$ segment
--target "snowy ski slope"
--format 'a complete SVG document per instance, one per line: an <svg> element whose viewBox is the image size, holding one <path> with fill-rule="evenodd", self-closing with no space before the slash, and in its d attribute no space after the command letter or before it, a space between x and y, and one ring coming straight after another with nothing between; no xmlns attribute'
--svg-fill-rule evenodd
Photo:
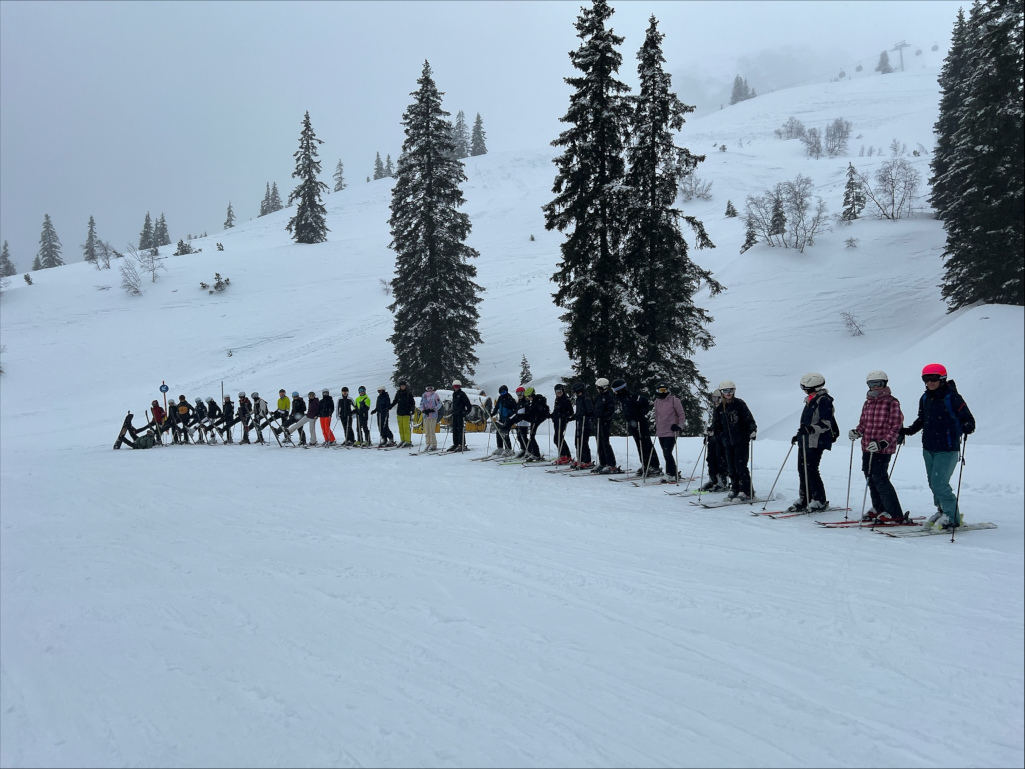
<svg viewBox="0 0 1025 769"><path fill-rule="evenodd" d="M472 454L433 459L394 452L206 446L110 452L126 408L141 416L162 381L189 397L246 392L390 385L392 322L381 283L393 274L387 226L390 180L359 184L328 197L328 243L298 247L285 232L287 209L194 243L203 253L166 259L167 270L137 298L122 293L118 274L76 263L12 283L2 298L3 375L0 388L0 765L365 766L1020 766L1025 760L1023 689L1023 309L986 305L948 314L939 294L943 228L925 212L910 221L861 220L823 235L804 254L758 246L739 256L743 221L722 216L726 206L801 172L838 214L848 161L869 175L882 160L858 156L859 146L931 148L937 100L936 69L777 91L687 123L680 143L708 156L697 175L713 183L713 201L688 204L718 247L690 254L729 288L720 297L699 299L714 316L715 347L697 359L710 382L733 378L759 423L753 481L767 492L783 462L801 409L800 375L812 369L824 373L844 432L857 423L868 370L885 369L910 424L922 386L917 373L926 362L944 362L977 417L979 428L968 443L961 495L967 521L995 521L997 530L901 541L867 531L822 530L807 519L765 520L741 508L706 510L655 489L476 462L489 438L471 434ZM545 232L540 206L550 198L553 151L544 148L468 158L465 190L484 297L476 383L495 395L499 384L514 386L524 353L544 393L570 371L551 294L561 235ZM842 116L855 126L848 157L813 161L771 133L791 115L819 128ZM931 507L917 436L900 453L893 479L906 509L927 514ZM835 505L847 498L849 444L843 441L822 463L827 490ZM792 457L769 505L785 507L798 490ZM695 466L701 441L685 438L677 451L685 472ZM218 271L232 280L222 296L199 290ZM855 470L850 492L852 515L860 513L864 487ZM843 310L862 321L864 337L847 334ZM908 157L928 179L928 156ZM622 464L629 448L622 438L614 445Z"/></svg>

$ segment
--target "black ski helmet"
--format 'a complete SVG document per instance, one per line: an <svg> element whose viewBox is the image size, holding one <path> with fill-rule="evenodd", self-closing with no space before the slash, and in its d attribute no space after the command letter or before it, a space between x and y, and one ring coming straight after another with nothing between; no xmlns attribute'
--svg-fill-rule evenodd
<svg viewBox="0 0 1025 769"><path fill-rule="evenodd" d="M505 385L501 385L499 389L499 394L504 394L508 393L508 387Z"/></svg>
<svg viewBox="0 0 1025 769"><path fill-rule="evenodd" d="M581 382L577 382L573 384L572 389L574 393L583 393L586 389L585 384Z"/></svg>

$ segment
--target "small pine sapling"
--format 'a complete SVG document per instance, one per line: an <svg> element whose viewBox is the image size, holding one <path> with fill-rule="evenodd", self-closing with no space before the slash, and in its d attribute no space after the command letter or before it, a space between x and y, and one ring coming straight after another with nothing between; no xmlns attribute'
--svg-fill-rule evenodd
<svg viewBox="0 0 1025 769"><path fill-rule="evenodd" d="M33 282L31 278L30 274L26 273L23 276L23 277L27 285L33 285Z"/></svg>
<svg viewBox="0 0 1025 769"><path fill-rule="evenodd" d="M730 218L737 217L738 213L731 200L728 200L725 212L725 216Z"/></svg>

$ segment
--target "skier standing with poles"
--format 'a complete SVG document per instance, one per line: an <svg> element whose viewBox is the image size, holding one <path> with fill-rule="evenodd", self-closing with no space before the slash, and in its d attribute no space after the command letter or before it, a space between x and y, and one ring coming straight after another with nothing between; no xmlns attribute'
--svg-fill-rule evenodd
<svg viewBox="0 0 1025 769"><path fill-rule="evenodd" d="M900 430L901 435L913 435L922 430L923 455L928 480L937 511L926 523L927 527L936 526L952 530L963 523L956 496L950 485L950 478L960 459L963 464L962 438L973 433L976 427L975 420L964 399L957 391L954 381L947 379L947 370L942 364L932 363L923 367L922 376L926 389L919 402L918 416L911 426Z"/></svg>
<svg viewBox="0 0 1025 769"><path fill-rule="evenodd" d="M661 476L661 467L651 439L647 413L651 410L651 403L645 395L631 393L625 380L617 379L612 384L612 389L618 399L623 415L627 422L629 436L633 437L640 459L640 467L635 473L638 477Z"/></svg>
<svg viewBox="0 0 1025 769"><path fill-rule="evenodd" d="M897 494L889 478L888 467L899 444L903 421L903 415L899 401L893 396L888 386L888 376L883 370L873 370L866 376L868 390L857 428L848 433L852 440L861 440L862 456L862 469L872 501L872 507L863 514L863 520L884 523L903 521L905 517Z"/></svg>
<svg viewBox="0 0 1025 769"><path fill-rule="evenodd" d="M597 474L614 474L624 472L616 464L616 458L611 445L611 432L612 422L617 406L616 396L609 390L609 380L603 377L596 380L598 395L594 402L594 417L596 422L597 432L596 440L599 466L591 471Z"/></svg>
<svg viewBox="0 0 1025 769"><path fill-rule="evenodd" d="M798 467L800 491L800 498L788 508L788 512L815 512L829 507L819 468L824 451L831 449L837 435L833 401L825 387L825 379L820 373L811 372L801 377L800 386L805 395L804 404L798 430L791 441L791 445L798 445Z"/></svg>
<svg viewBox="0 0 1025 769"><path fill-rule="evenodd" d="M756 439L757 425L746 403L742 400L735 397L736 385L732 380L723 380L718 387L724 400L716 410L713 435L720 438L729 471L731 489L726 499L732 500L747 501L751 499L751 477L748 467L750 452L750 443Z"/></svg>
<svg viewBox="0 0 1025 769"><path fill-rule="evenodd" d="M662 475L661 483L674 483L678 481L680 476L674 455L677 439L682 432L686 422L685 413L680 399L672 393L666 384L659 384L656 389L656 397L654 408L656 432L663 454L666 472Z"/></svg>

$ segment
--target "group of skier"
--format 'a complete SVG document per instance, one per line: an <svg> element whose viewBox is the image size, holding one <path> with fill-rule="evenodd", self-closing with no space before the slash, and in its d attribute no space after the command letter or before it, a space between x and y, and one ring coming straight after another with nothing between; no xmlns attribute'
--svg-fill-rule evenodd
<svg viewBox="0 0 1025 769"><path fill-rule="evenodd" d="M318 423L324 446L340 445L331 427L335 416L340 421L343 446L372 447L369 419L375 415L380 448L412 447L412 420L419 411L426 452L438 451L437 425L444 412L450 418L451 452L466 451L465 423L474 407L458 379L451 383L452 399L444 403L432 385L417 400L403 380L392 398L383 384L374 403L361 385L354 400L345 386L336 401L326 387L320 394L279 391L274 408L256 393L239 392L237 405L226 394L220 407L211 396L191 403L182 394L166 413L155 399L151 405L151 421L142 429L169 435L174 443L232 441L234 425L241 425L242 442L266 443L262 432L268 428L280 442L316 446ZM676 441L687 425L683 405L666 384L658 384L653 402L646 395L631 392L626 380L598 378L593 396L583 382L555 385L552 405L532 386L518 386L513 393L503 384L494 403L481 389L477 404L492 423L497 444L493 457L515 457L529 463L545 461L537 441L538 428L551 419L557 465L609 475L621 473L611 442L614 415L621 413L641 460L636 475L672 483L680 478L675 455ZM862 470L873 503L864 518L881 522L901 521L905 515L889 476L890 463L905 436L923 431L923 448L928 480L937 510L928 525L955 526L961 522L950 480L959 457L962 437L975 431L974 418L941 364L928 364L921 374L927 390L920 399L917 420L905 428L900 404L889 389L887 373L877 370L866 375L868 390L857 427L847 434L852 443L861 440ZM703 435L709 479L701 491L726 491L728 500L751 500L750 445L757 438L757 424L747 404L736 396L736 383L724 379L710 395L709 419ZM830 450L839 436L832 400L822 375L812 371L799 380L805 397L798 430L790 442L798 448L799 499L789 508L789 512L816 512L829 506L819 468L824 451ZM399 437L397 443L388 422L391 410L396 409ZM575 425L573 452L568 439L569 425ZM652 439L652 426L662 454L661 463ZM592 461L591 437L596 443L597 462Z"/></svg>

